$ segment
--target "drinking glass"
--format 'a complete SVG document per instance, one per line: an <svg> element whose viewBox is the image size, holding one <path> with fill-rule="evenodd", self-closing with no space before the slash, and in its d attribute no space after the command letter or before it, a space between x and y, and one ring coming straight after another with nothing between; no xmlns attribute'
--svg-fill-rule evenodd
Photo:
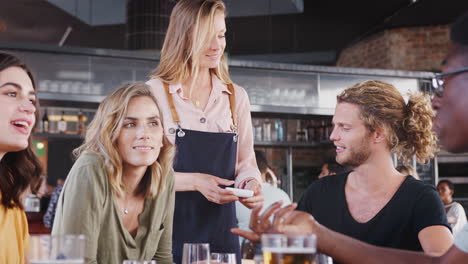
<svg viewBox="0 0 468 264"><path fill-rule="evenodd" d="M319 253L318 252L316 259L317 264L333 264L333 259L329 256L325 254Z"/></svg>
<svg viewBox="0 0 468 264"><path fill-rule="evenodd" d="M147 260L143 261L133 260L125 260L124 259L123 264L157 264L156 260Z"/></svg>
<svg viewBox="0 0 468 264"><path fill-rule="evenodd" d="M235 253L211 253L211 264L236 264L236 257Z"/></svg>
<svg viewBox="0 0 468 264"><path fill-rule="evenodd" d="M41 263L56 264L61 263L72 264L70 263L77 264L84 263L85 241L85 235L59 235L55 236L45 235L34 235L30 237L28 253L28 258L31 264L37 264Z"/></svg>
<svg viewBox="0 0 468 264"><path fill-rule="evenodd" d="M315 263L316 247L316 235L313 234L309 235L295 235L273 234L263 234L261 238L262 242L263 259L265 264L311 264Z"/></svg>
<svg viewBox="0 0 468 264"><path fill-rule="evenodd" d="M183 249L182 264L209 264L210 262L210 253L209 244L207 243L185 243L183 247Z"/></svg>

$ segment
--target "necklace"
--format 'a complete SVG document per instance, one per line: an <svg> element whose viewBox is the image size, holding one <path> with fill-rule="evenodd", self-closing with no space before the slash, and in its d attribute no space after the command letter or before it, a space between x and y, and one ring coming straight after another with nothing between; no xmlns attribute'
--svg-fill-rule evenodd
<svg viewBox="0 0 468 264"><path fill-rule="evenodd" d="M198 108L200 108L200 101L196 99L195 102L195 106Z"/></svg>
<svg viewBox="0 0 468 264"><path fill-rule="evenodd" d="M125 201L123 213L126 215L130 212L129 211L127 208L128 204L128 194L129 193L125 192Z"/></svg>

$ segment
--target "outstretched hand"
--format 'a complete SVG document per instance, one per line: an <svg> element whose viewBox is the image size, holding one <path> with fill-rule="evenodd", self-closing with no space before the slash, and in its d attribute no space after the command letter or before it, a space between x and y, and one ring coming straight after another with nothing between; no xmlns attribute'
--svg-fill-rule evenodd
<svg viewBox="0 0 468 264"><path fill-rule="evenodd" d="M302 234L313 234L316 227L316 223L314 219L310 214L303 212L294 210L297 206L296 202L281 209L282 201L279 201L267 208L263 214L259 215L262 208L261 206L257 206L252 210L249 227L252 231L243 230L238 228L231 229L232 233L239 235L254 242L259 242L262 233L267 233ZM274 215L273 221L270 221L270 216Z"/></svg>

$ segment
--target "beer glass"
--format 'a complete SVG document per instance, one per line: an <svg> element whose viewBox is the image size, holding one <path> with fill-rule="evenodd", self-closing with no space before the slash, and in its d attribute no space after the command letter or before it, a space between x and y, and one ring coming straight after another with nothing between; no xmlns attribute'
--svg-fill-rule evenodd
<svg viewBox="0 0 468 264"><path fill-rule="evenodd" d="M309 235L295 235L273 234L263 234L261 238L262 242L263 259L265 264L315 264L316 246L316 235L313 234Z"/></svg>
<svg viewBox="0 0 468 264"><path fill-rule="evenodd" d="M85 235L59 235L55 236L45 235L34 235L30 237L28 253L28 258L31 264L47 263L50 264L79 264L84 263L85 241Z"/></svg>
<svg viewBox="0 0 468 264"><path fill-rule="evenodd" d="M236 255L233 253L211 253L211 264L236 264Z"/></svg>
<svg viewBox="0 0 468 264"><path fill-rule="evenodd" d="M184 243L183 249L182 264L209 264L210 262L210 253L209 244L207 243Z"/></svg>

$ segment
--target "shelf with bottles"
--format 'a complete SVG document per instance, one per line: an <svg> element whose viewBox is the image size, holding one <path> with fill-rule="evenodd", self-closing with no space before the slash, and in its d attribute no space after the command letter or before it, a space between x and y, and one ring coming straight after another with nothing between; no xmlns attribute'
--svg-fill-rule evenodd
<svg viewBox="0 0 468 264"><path fill-rule="evenodd" d="M49 106L40 108L40 118L37 123L34 133L34 137L42 138L40 137L69 138L84 138L84 133L85 135L87 125L94 115L96 110L94 109L75 108L65 107L54 107Z"/></svg>
<svg viewBox="0 0 468 264"><path fill-rule="evenodd" d="M332 144L329 138L333 128L331 122L331 117L315 116L308 116L299 118L295 117L274 118L270 117L258 117L256 116L252 118L252 126L255 146L264 147L306 147L304 148L326 146Z"/></svg>

